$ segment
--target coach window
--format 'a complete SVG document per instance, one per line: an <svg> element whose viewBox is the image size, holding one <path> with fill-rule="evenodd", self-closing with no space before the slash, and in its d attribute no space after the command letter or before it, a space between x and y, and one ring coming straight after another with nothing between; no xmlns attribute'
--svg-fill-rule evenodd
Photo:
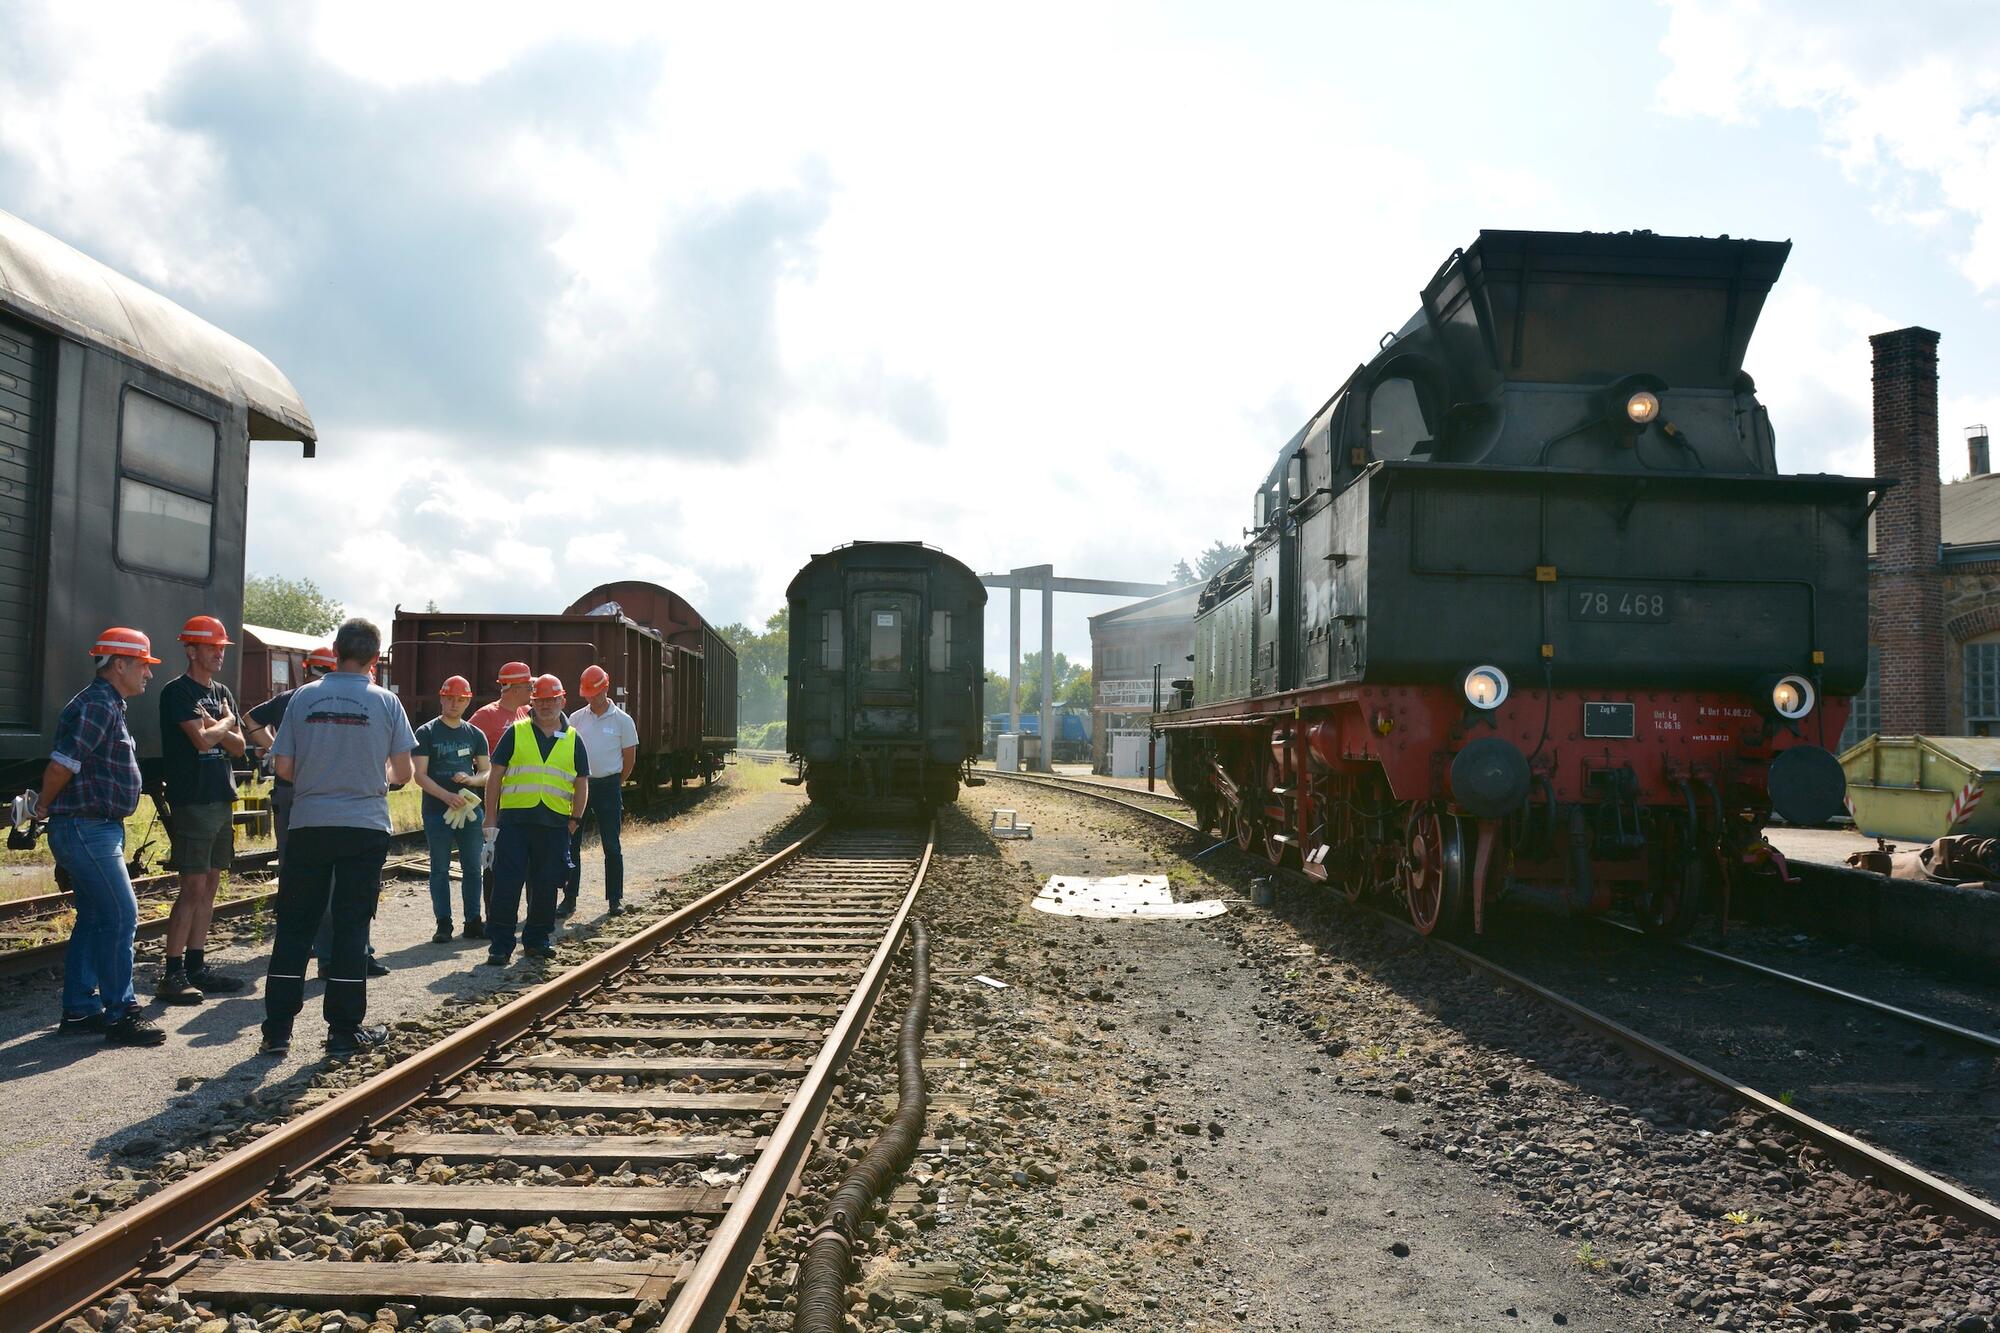
<svg viewBox="0 0 2000 1333"><path fill-rule="evenodd" d="M119 486L116 550L121 564L204 582L210 573L218 430L214 422L128 387L123 396L119 443Z"/></svg>
<svg viewBox="0 0 2000 1333"><path fill-rule="evenodd" d="M872 672L894 673L902 671L902 631L900 611L893 609L875 609L869 612L868 669Z"/></svg>
<svg viewBox="0 0 2000 1333"><path fill-rule="evenodd" d="M842 668L843 654L842 613L838 610L829 610L822 613L822 630L820 664L823 669L836 670Z"/></svg>
<svg viewBox="0 0 2000 1333"><path fill-rule="evenodd" d="M1369 403L1370 452L1374 458L1397 460L1408 459L1419 444L1428 444L1432 437L1421 393L1414 380L1398 376L1380 380L1371 392Z"/></svg>
<svg viewBox="0 0 2000 1333"><path fill-rule="evenodd" d="M932 613L928 658L932 672L944 672L950 670L952 651L951 624L951 613L936 609Z"/></svg>

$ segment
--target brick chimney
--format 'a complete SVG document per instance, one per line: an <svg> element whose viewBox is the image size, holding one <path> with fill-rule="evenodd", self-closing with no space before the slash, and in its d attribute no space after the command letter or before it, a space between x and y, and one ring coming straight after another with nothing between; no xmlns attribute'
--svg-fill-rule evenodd
<svg viewBox="0 0 2000 1333"><path fill-rule="evenodd" d="M1874 458L1876 475L1897 480L1876 511L1871 640L1879 650L1880 731L1885 735L1943 734L1947 729L1945 633L1943 627L1943 583L1940 565L1940 493L1936 331L1914 327L1872 336Z"/></svg>

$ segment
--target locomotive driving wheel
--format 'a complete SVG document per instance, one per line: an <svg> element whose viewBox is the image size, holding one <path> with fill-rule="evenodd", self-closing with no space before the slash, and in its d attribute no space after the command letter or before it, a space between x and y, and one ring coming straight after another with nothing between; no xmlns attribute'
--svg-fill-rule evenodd
<svg viewBox="0 0 2000 1333"><path fill-rule="evenodd" d="M1235 813L1233 832L1236 843L1239 849L1247 853L1258 847L1263 839L1259 820L1246 809L1240 809Z"/></svg>
<svg viewBox="0 0 2000 1333"><path fill-rule="evenodd" d="M1397 875L1398 884L1406 900L1414 926L1424 935L1453 931L1463 919L1469 899L1469 867L1462 820L1429 802L1415 807L1406 821Z"/></svg>

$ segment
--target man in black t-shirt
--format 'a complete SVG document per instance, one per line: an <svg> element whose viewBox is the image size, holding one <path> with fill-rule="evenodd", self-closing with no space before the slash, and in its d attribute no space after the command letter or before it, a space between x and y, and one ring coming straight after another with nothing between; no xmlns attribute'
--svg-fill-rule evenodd
<svg viewBox="0 0 2000 1333"><path fill-rule="evenodd" d="M160 699L162 757L172 862L179 876L177 895L168 920L164 965L155 994L168 1004L199 1004L207 994L238 992L244 983L206 966L205 947L220 877L233 858L234 759L247 749L231 691L215 679L231 643L220 620L199 614L188 621L179 635L188 655L188 671L163 688Z"/></svg>
<svg viewBox="0 0 2000 1333"><path fill-rule="evenodd" d="M297 687L278 693L245 713L250 742L265 751L269 750L291 700L297 692ZM270 795L278 865L282 868L286 845L293 794L293 784L285 778L275 776ZM310 650L305 659L305 672L308 681L318 679L334 669L337 663L333 649L328 645Z"/></svg>

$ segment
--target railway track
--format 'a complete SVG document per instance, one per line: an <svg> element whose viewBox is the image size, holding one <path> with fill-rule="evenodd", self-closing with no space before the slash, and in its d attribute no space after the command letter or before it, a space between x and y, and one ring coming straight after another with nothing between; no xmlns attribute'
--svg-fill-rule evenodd
<svg viewBox="0 0 2000 1333"><path fill-rule="evenodd" d="M930 860L935 830L821 828L729 883L563 975L0 1278L0 1324L11 1330L50 1327L125 1282L174 1283L183 1297L237 1310L258 1305L356 1310L401 1302L436 1311L629 1310L644 1300L669 1305L660 1329L719 1328L801 1168L840 1071L878 999ZM241 1256L205 1240L221 1223L304 1249L330 1216L350 1241L314 1258ZM419 1252L381 1240L388 1219L431 1221ZM603 1244L548 1243L546 1226Z"/></svg>
<svg viewBox="0 0 2000 1333"><path fill-rule="evenodd" d="M1816 1117L1791 1104L1800 1099L1819 1109L1822 1102L1845 1119L1880 1133L1888 1070L1836 1068L1815 1086L1779 1084L1776 1096L1633 1025L1671 1029L1684 1044L1700 1036L1683 1011L1702 993L1714 997L1717 985L1679 960L1724 964L1774 990L1792 991L1902 1027L1916 1042L1881 1041L1881 1027L1870 1035L1880 1050L1899 1051L1897 1101L1915 1101L1913 1155L1928 1156L1999 1195L2000 1175L1952 1156L1952 1144L1976 1141L1959 1135L1990 1118L1987 1067L2000 1037L1711 949L1694 946L1669 950L1640 939L1616 949L1620 1015L1600 1011L1529 975L1557 975L1559 985L1604 989L1606 954L1546 948L1546 931L1532 944L1492 943L1486 936L1467 945L1419 935L1400 915L1371 908L1387 925L1463 961L1649 1062L1710 1085L1786 1125L1853 1171L1979 1226L2000 1231L2000 1207L1898 1154ZM1002 773L1003 779L1091 796L1199 835L1194 823L1146 804L1036 776ZM1736 1024L1754 1033L1772 1022L1768 993L1732 987L1723 1001ZM1804 1065L1824 1062L1838 1042L1854 1040L1853 1024L1836 1021L1837 1039L1829 1041L1823 1026L1808 1043L1818 1050L1794 1049ZM1716 1058L1778 1068L1778 1062L1742 1054L1746 1042L1718 1044ZM1786 1026L1759 1039L1768 1048L1802 1032L1804 1013L1795 1013ZM1637 968L1649 954L1657 961L1653 968ZM1302 883L1311 882L1291 871L1279 872Z"/></svg>

